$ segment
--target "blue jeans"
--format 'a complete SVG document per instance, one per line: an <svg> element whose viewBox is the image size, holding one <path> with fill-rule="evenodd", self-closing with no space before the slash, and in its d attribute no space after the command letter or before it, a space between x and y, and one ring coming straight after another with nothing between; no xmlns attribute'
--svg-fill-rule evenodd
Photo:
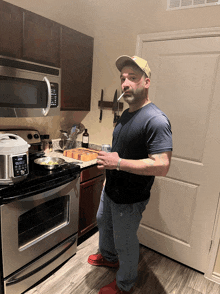
<svg viewBox="0 0 220 294"><path fill-rule="evenodd" d="M99 231L99 248L100 252L105 259L112 262L119 260L119 270L117 271L116 278L117 285L121 290L128 291L134 285L137 278L137 273L139 257L139 242L137 236L137 232L142 216L142 214L145 209L148 200L132 204L117 204L110 199L105 192L105 189L103 189L97 215L97 220Z"/></svg>

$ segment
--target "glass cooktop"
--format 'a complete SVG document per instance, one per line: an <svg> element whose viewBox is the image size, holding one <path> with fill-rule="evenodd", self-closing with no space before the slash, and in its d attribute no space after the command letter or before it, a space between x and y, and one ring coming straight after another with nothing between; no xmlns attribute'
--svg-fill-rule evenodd
<svg viewBox="0 0 220 294"><path fill-rule="evenodd" d="M25 179L20 182L10 185L6 185L0 186L0 198L1 204L7 203L15 200L31 196L36 194L41 193L60 186L65 184L75 179L79 175L80 171L80 166L76 164L72 163L68 163L62 166L52 170L48 170L41 166L37 165L34 163L30 163L30 170L28 175L26 179Z"/></svg>

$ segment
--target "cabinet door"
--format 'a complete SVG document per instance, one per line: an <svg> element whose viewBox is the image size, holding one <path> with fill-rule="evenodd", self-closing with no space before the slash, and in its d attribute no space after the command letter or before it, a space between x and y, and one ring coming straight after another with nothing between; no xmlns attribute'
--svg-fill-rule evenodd
<svg viewBox="0 0 220 294"><path fill-rule="evenodd" d="M23 10L18 7L8 3L1 1L0 2L0 55L2 55L17 58L21 58L22 52L22 45L23 25L23 15L22 11Z"/></svg>
<svg viewBox="0 0 220 294"><path fill-rule="evenodd" d="M84 234L96 226L96 215L99 205L101 193L103 186L104 179L104 175L101 176L96 178L92 180L85 182L84 183L80 185L80 191L79 212L79 230L78 235L80 236Z"/></svg>
<svg viewBox="0 0 220 294"><path fill-rule="evenodd" d="M61 102L61 110L81 110L88 111L90 110L91 94L92 72L93 54L93 38L76 31L72 29L66 27L62 27L61 46L61 64L62 72L61 83L62 87Z"/></svg>
<svg viewBox="0 0 220 294"><path fill-rule="evenodd" d="M57 67L60 67L60 32L61 28L59 24L43 17L28 11L25 11L24 18L24 26L23 49L23 58L31 61L49 65Z"/></svg>

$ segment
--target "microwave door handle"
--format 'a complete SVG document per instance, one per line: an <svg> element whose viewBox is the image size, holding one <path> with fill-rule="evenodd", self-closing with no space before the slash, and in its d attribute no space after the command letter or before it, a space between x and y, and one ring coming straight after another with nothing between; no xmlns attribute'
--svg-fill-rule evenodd
<svg viewBox="0 0 220 294"><path fill-rule="evenodd" d="M44 116L48 116L47 115L50 109L51 105L51 86L49 81L46 76L45 78L44 76L43 81L44 81L46 82L48 90L48 102L47 107L42 109L42 112Z"/></svg>

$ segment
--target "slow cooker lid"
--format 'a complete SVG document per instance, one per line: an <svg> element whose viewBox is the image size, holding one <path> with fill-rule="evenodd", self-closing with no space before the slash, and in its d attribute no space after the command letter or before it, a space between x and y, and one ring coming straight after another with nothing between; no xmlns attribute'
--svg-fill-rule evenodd
<svg viewBox="0 0 220 294"><path fill-rule="evenodd" d="M17 135L9 133L5 133L7 134L0 134L0 154L3 155L14 155L22 153L27 152L30 146L24 139Z"/></svg>

